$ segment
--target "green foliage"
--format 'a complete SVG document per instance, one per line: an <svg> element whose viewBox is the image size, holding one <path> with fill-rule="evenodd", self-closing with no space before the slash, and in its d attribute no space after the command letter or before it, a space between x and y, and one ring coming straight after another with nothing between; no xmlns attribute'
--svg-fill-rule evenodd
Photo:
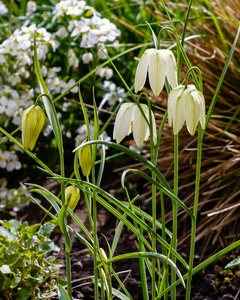
<svg viewBox="0 0 240 300"><path fill-rule="evenodd" d="M57 264L55 257L49 255L49 252L53 251L54 244L49 237L52 231L56 226L52 223L47 223L43 225L37 224L30 226L29 227L28 222L21 223L16 220L12 220L8 221L1 221L0 232L0 293L3 298L0 299L15 299L19 300L30 299L45 299L57 293L52 292L57 286L57 281L54 277L62 265Z"/></svg>

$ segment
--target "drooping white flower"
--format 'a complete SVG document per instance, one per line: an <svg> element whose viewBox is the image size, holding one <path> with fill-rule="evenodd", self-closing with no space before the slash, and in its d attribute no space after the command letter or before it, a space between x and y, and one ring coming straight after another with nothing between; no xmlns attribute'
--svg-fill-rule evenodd
<svg viewBox="0 0 240 300"><path fill-rule="evenodd" d="M119 143L128 135L133 131L133 137L137 146L140 147L143 143L145 141L149 138L150 134L149 127L145 119L137 105L138 104L132 103L124 103L121 107L118 113L115 121L113 135L113 139L116 139L117 143ZM152 116L153 141L155 145L156 143L157 137L155 120L153 112L151 112ZM140 104L141 107L148 121L149 121L149 110L147 104Z"/></svg>
<svg viewBox="0 0 240 300"><path fill-rule="evenodd" d="M199 91L198 91L194 85L189 85L186 87L181 85L171 90L168 100L168 116L169 126L173 126L173 133L176 134L180 131L183 126L186 120L186 125L188 130L191 135L195 135L194 134L199 121L203 129L205 126L205 102L203 94Z"/></svg>
<svg viewBox="0 0 240 300"><path fill-rule="evenodd" d="M150 86L155 96L159 95L163 88L166 76L171 87L174 88L178 86L177 79L177 67L175 58L172 51L163 49L163 50L149 49L144 52L138 64L135 77L135 91L136 93L142 89L145 83L148 72Z"/></svg>

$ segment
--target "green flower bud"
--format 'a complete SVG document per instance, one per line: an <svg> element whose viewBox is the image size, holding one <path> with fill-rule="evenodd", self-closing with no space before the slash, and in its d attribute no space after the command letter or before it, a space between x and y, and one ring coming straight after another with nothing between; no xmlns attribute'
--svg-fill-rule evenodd
<svg viewBox="0 0 240 300"><path fill-rule="evenodd" d="M92 166L91 148L91 146L90 145L86 145L78 150L78 153L80 165L84 176L86 176L90 174Z"/></svg>
<svg viewBox="0 0 240 300"><path fill-rule="evenodd" d="M80 198L80 193L79 189L75 186L71 185L72 186L68 186L65 190L65 201L67 201L70 196L70 198L68 206L73 212Z"/></svg>
<svg viewBox="0 0 240 300"><path fill-rule="evenodd" d="M38 106L32 105L32 106L25 110L22 114L22 143L25 150L29 149L32 151L34 147L45 122L45 115L41 108Z"/></svg>

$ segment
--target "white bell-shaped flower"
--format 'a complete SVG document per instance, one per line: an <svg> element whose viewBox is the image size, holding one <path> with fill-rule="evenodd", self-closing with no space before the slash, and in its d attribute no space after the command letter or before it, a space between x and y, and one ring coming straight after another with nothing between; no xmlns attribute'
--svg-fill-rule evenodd
<svg viewBox="0 0 240 300"><path fill-rule="evenodd" d="M205 126L205 102L203 94L199 91L198 91L194 85L187 85L187 87L181 85L176 88L172 89L169 95L168 102L168 120L170 128L173 124L173 132L175 136L180 130L183 126L186 120L186 125L188 130L191 135L194 135L199 121L203 129Z"/></svg>
<svg viewBox="0 0 240 300"><path fill-rule="evenodd" d="M124 103L120 108L116 118L114 128L113 135L113 139L116 139L117 143L119 143L128 135L133 131L133 137L137 146L140 147L143 143L145 141L149 138L150 134L149 127L145 119L137 105L134 103ZM156 124L153 112L151 112L152 119L153 135L153 141L156 145L157 137L156 128ZM149 110L147 104L140 104L141 107L148 121L149 121Z"/></svg>
<svg viewBox="0 0 240 300"><path fill-rule="evenodd" d="M150 86L155 96L159 96L159 95L163 88L165 81L165 77L167 76L168 81L171 87L174 88L178 86L177 77L177 66L175 58L173 53L171 50L161 49L163 50L149 49L144 52L138 64L135 76L135 94L142 89L146 81L147 73L149 74L149 80Z"/></svg>

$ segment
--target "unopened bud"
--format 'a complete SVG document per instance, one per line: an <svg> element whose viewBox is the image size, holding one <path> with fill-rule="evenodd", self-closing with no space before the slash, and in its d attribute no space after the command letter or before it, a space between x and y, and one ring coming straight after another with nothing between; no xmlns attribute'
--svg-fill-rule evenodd
<svg viewBox="0 0 240 300"><path fill-rule="evenodd" d="M90 174L92 166L91 148L91 146L90 145L86 145L78 150L78 152L79 160L83 175L86 176Z"/></svg>
<svg viewBox="0 0 240 300"><path fill-rule="evenodd" d="M71 185L72 186L68 186L65 190L65 201L67 201L70 196L68 207L69 207L73 212L80 198L80 193L79 189L75 186Z"/></svg>
<svg viewBox="0 0 240 300"><path fill-rule="evenodd" d="M41 108L38 106L32 105L32 106L25 110L22 114L22 143L25 150L29 149L32 151L34 147L45 122L45 115Z"/></svg>

